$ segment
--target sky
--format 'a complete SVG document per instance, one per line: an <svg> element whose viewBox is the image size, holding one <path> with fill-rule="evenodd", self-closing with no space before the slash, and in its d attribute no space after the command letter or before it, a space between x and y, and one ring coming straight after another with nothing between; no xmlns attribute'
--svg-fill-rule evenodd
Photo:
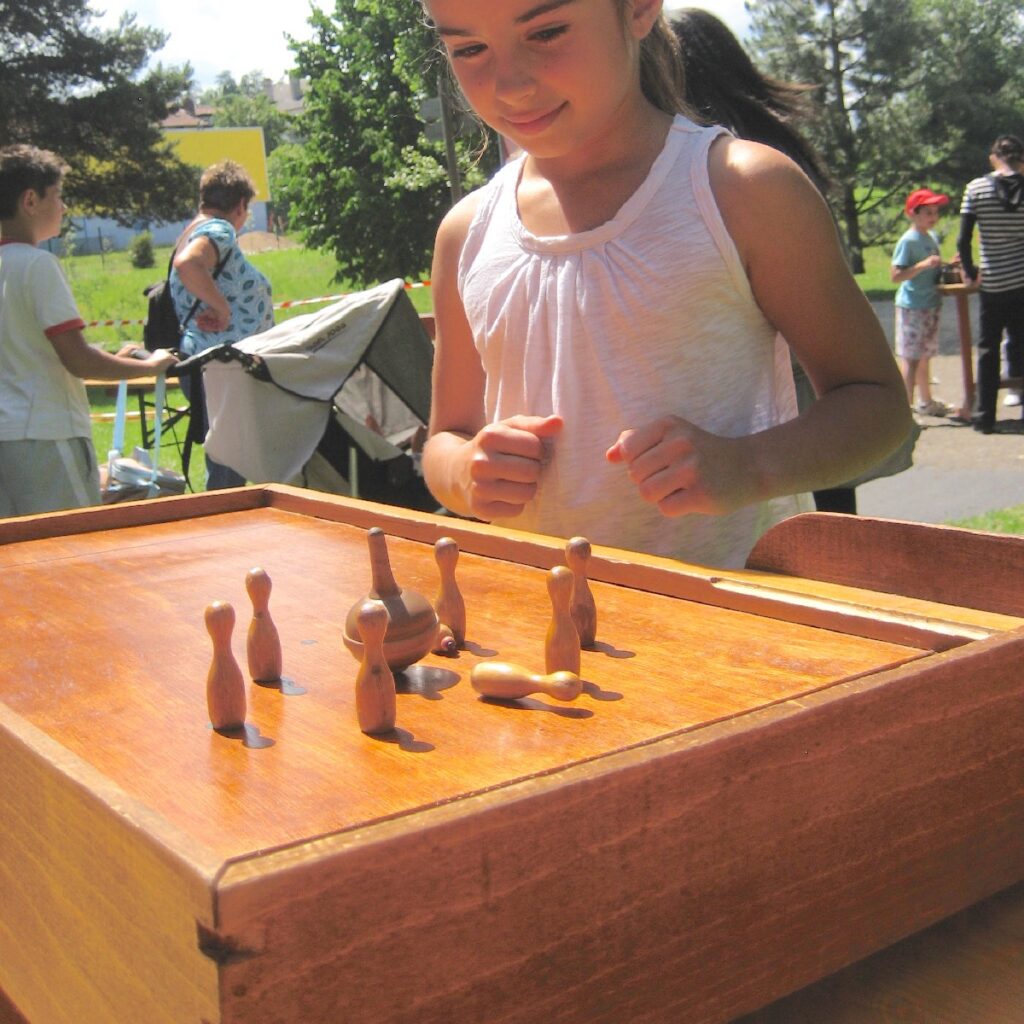
<svg viewBox="0 0 1024 1024"><path fill-rule="evenodd" d="M191 64L200 90L212 85L220 72L228 70L236 81L250 71L258 71L275 81L283 78L291 65L291 53L285 40L285 35L304 40L309 38L308 16L313 0L249 0L244 4L228 0L89 0L89 8L97 14L96 26L115 27L122 12L136 13L137 24L162 29L170 35L166 46L155 54L154 60L167 65ZM742 0L666 0L666 11L687 6L703 7L717 15L740 36L745 35L749 22ZM333 0L319 0L314 5L329 11L334 9Z"/></svg>

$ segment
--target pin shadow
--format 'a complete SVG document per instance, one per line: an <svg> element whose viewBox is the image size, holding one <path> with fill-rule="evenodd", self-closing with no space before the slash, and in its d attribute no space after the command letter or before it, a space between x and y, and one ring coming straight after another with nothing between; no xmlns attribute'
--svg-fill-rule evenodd
<svg viewBox="0 0 1024 1024"><path fill-rule="evenodd" d="M478 657L485 658L493 658L498 656L499 651L481 646L477 643L473 641L466 640L463 646L464 649Z"/></svg>
<svg viewBox="0 0 1024 1024"><path fill-rule="evenodd" d="M264 688L279 690L284 696L292 696L305 694L307 692L306 688L298 685L291 679L287 677L282 677L277 680L252 680L255 684Z"/></svg>
<svg viewBox="0 0 1024 1024"><path fill-rule="evenodd" d="M370 737L381 742L396 744L403 751L414 753L426 753L435 750L435 746L429 742L418 740L408 730L397 727L386 733L374 734Z"/></svg>
<svg viewBox="0 0 1024 1024"><path fill-rule="evenodd" d="M548 712L562 717L580 720L593 717L594 711L583 708L552 705L532 697L510 698L499 698L480 695L479 699L481 702L520 711Z"/></svg>
<svg viewBox="0 0 1024 1024"><path fill-rule="evenodd" d="M400 694L414 694L429 700L442 700L441 691L454 687L460 680L460 674L445 668L419 664L415 664L395 674L396 692Z"/></svg>
<svg viewBox="0 0 1024 1024"><path fill-rule="evenodd" d="M275 741L271 738L262 736L257 726L246 723L240 727L222 728L210 728L219 735L231 740L241 740L245 747L253 749L262 749L275 745Z"/></svg>
<svg viewBox="0 0 1024 1024"><path fill-rule="evenodd" d="M626 659L635 657L636 653L632 651L619 649L605 642L595 642L592 646L584 649L602 653L609 657L619 659Z"/></svg>
<svg viewBox="0 0 1024 1024"><path fill-rule="evenodd" d="M585 693L593 699L600 701L617 701L623 699L623 694L617 691L606 690L594 683L584 680L582 688Z"/></svg>

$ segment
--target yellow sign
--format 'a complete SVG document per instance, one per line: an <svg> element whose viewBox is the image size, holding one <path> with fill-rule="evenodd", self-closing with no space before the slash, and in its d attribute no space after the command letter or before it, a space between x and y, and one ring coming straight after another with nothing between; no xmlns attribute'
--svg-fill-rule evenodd
<svg viewBox="0 0 1024 1024"><path fill-rule="evenodd" d="M163 133L165 138L175 146L178 156L183 162L203 169L224 159L231 159L242 165L250 175L256 188L255 201L270 201L270 191L263 132L261 127L241 128L201 128L165 129Z"/></svg>

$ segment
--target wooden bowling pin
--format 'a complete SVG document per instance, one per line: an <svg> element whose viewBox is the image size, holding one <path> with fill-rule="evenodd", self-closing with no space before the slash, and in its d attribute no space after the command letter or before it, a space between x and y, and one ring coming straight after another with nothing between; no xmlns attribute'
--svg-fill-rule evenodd
<svg viewBox="0 0 1024 1024"><path fill-rule="evenodd" d="M581 647L588 648L593 646L596 638L597 615L595 602L589 587L587 572L588 563L591 556L591 545L584 537L574 537L567 542L565 549L566 564L572 572L574 580L571 607L571 614L579 635Z"/></svg>
<svg viewBox="0 0 1024 1024"><path fill-rule="evenodd" d="M207 704L211 723L215 729L228 729L239 728L244 725L246 710L246 694L244 678L231 650L231 639L235 621L235 614L232 604L216 600L205 609L205 623L213 644L213 655L207 679Z"/></svg>
<svg viewBox="0 0 1024 1024"><path fill-rule="evenodd" d="M556 566L549 571L547 584L552 606L552 616L545 641L545 661L547 674L566 670L579 675L581 663L579 635L571 615L571 605L574 579L572 571L564 566Z"/></svg>
<svg viewBox="0 0 1024 1024"><path fill-rule="evenodd" d="M449 537L442 537L435 543L435 556L440 576L440 586L435 605L435 609L439 622L447 626L451 632L457 645L461 648L465 644L466 621L465 603L456 580L455 571L459 555L459 549L456 541Z"/></svg>
<svg viewBox="0 0 1024 1024"><path fill-rule="evenodd" d="M491 698L514 699L536 693L543 693L561 701L573 701L582 693L582 681L576 673L560 671L545 675L532 673L517 664L498 662L482 662L473 667L470 678L472 687L483 695Z"/></svg>
<svg viewBox="0 0 1024 1024"><path fill-rule="evenodd" d="M247 573L245 583L253 608L253 615L247 635L247 657L249 672L252 679L258 682L278 682L282 675L282 648L278 632L269 612L269 601L272 584L271 579L262 568L256 567Z"/></svg>
<svg viewBox="0 0 1024 1024"><path fill-rule="evenodd" d="M388 733L394 728L396 717L396 691L394 677L384 655L383 646L389 618L386 607L380 601L370 600L362 604L357 615L357 626L363 647L362 658L355 682L356 708L360 730L368 734Z"/></svg>

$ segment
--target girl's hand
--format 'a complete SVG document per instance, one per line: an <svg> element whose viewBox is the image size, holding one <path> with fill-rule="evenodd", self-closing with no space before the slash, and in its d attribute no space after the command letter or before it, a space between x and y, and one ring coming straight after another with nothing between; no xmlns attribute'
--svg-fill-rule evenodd
<svg viewBox="0 0 1024 1024"><path fill-rule="evenodd" d="M624 430L605 454L609 462L623 465L644 500L657 506L664 515L672 517L690 513L717 514L726 513L757 499L754 475L743 455L742 439L725 438L709 433L678 417L667 416L639 428Z"/></svg>
<svg viewBox="0 0 1024 1024"><path fill-rule="evenodd" d="M472 516L486 521L518 515L534 496L544 467L550 460L554 440L562 430L563 422L559 416L540 417L520 415L486 426L467 442L462 454L461 488Z"/></svg>

